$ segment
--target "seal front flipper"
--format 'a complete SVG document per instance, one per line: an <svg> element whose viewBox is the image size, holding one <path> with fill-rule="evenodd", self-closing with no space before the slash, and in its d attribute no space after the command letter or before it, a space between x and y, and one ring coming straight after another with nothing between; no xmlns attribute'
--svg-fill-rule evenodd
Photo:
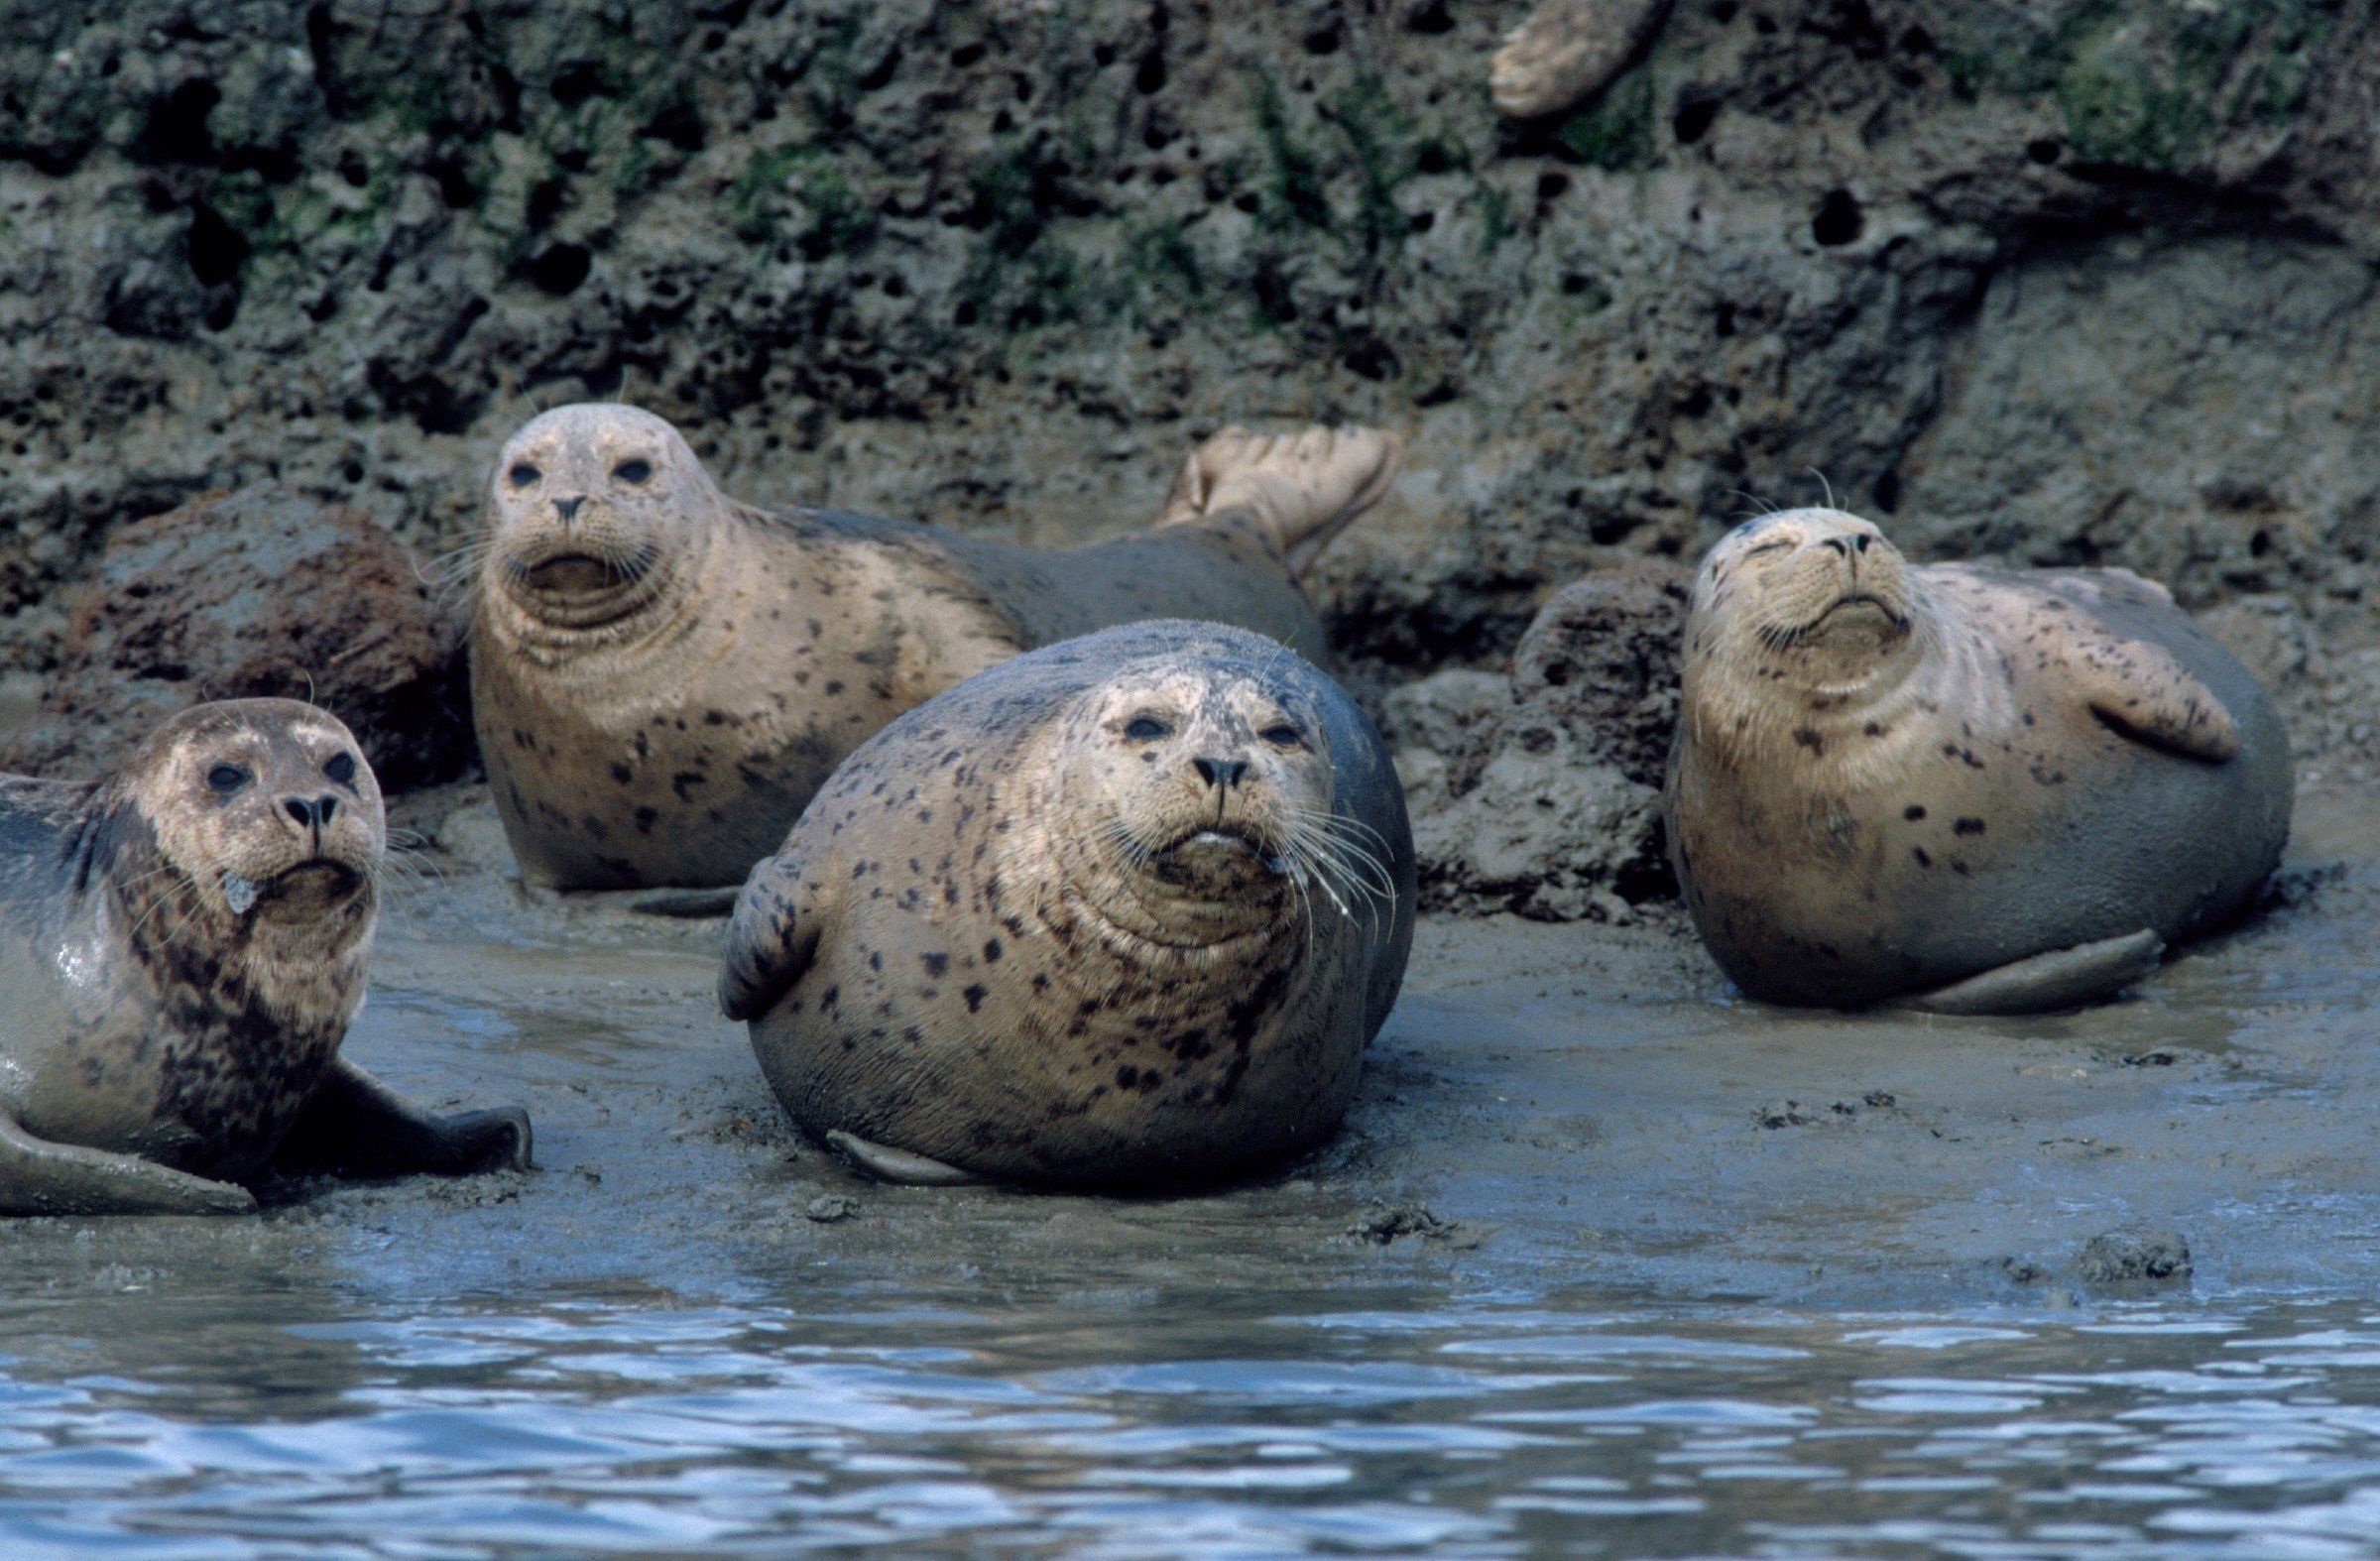
<svg viewBox="0 0 2380 1561"><path fill-rule="evenodd" d="M769 858L757 866L743 888L723 943L718 992L722 1012L729 1020L750 1021L762 1019L808 969L818 944L819 922L814 901L804 904L807 894L798 859L789 853Z"/></svg>
<svg viewBox="0 0 2380 1561"><path fill-rule="evenodd" d="M1895 1006L1948 1015L1999 1015L2037 1013L2082 1007L2111 998L2155 970L2165 945L2156 932L2146 928L2124 936L2051 951L2007 964L1935 991L1900 1000Z"/></svg>
<svg viewBox="0 0 2380 1561"><path fill-rule="evenodd" d="M986 1185L985 1178L930 1157L863 1140L837 1129L823 1135L828 1147L880 1179L894 1184L920 1186Z"/></svg>
<svg viewBox="0 0 2380 1561"><path fill-rule="evenodd" d="M2096 718L2124 736L2184 758L2220 765L2241 752L2236 726L2226 705L2162 647L2148 642L2093 635L2067 649L2063 660L2077 692Z"/></svg>
<svg viewBox="0 0 2380 1561"><path fill-rule="evenodd" d="M257 1199L243 1187L186 1173L135 1156L53 1142L33 1136L12 1119L0 1115L0 1215L21 1216L86 1214L207 1215L255 1212Z"/></svg>
<svg viewBox="0 0 2380 1561"><path fill-rule="evenodd" d="M327 1072L273 1158L275 1167L286 1172L327 1172L363 1176L390 1176L416 1173L464 1175L500 1168L532 1169L532 1129L525 1111L509 1107L437 1118L413 1106L354 1064L341 1059Z"/></svg>

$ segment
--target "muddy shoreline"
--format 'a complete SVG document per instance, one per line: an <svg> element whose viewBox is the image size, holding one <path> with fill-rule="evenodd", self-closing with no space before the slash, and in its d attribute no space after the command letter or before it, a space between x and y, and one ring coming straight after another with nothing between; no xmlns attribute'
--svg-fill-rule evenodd
<svg viewBox="0 0 2380 1561"><path fill-rule="evenodd" d="M791 1132L711 997L716 923L637 915L620 896L558 900L520 889L483 795L461 787L407 800L399 820L435 829L382 935L371 1003L348 1042L355 1058L412 1095L456 1106L518 1100L536 1122L538 1170L472 1181L295 1187L254 1220L25 1221L0 1260L7 1283L40 1290L103 1269L152 1273L168 1291L227 1268L274 1288L316 1263L379 1296L653 1285L692 1295L804 1273L856 1295L960 1281L1050 1294L1226 1269L1252 1282L1360 1283L1418 1268L1488 1284L1828 1307L2068 1307L2111 1299L2365 1293L2380 1274L2380 1174L2367 1130L2380 1085L2355 957L2380 922L2379 809L2342 791L2309 793L2275 906L2174 962L2130 1001L2079 1015L2013 1021L1786 1013L1732 1000L1680 915L1654 911L1627 924L1425 917L1403 1000L1373 1047L1356 1109L1332 1144L1279 1176L1213 1195L1139 1200L876 1186Z"/></svg>

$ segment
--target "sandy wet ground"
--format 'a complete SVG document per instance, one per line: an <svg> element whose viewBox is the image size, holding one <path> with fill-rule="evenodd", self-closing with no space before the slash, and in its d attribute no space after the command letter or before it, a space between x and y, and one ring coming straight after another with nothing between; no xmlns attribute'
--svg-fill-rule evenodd
<svg viewBox="0 0 2380 1561"><path fill-rule="evenodd" d="M2080 1015L2017 1021L1790 1013L1733 1001L1682 920L1554 925L1504 918L1424 922L1404 999L1373 1049L1361 1098L1340 1140L1282 1176L1215 1196L1138 1200L879 1187L791 1134L711 993L717 925L635 914L616 897L558 901L518 888L485 801L463 792L414 804L442 844L420 854L427 878L396 901L351 1054L410 1092L443 1104L525 1103L536 1124L538 1171L463 1182L311 1189L259 1221L24 1225L0 1263L56 1277L60 1260L174 1266L333 1250L397 1288L651 1281L685 1287L794 1269L860 1288L972 1269L988 1284L1129 1283L1216 1263L1244 1272L1447 1266L1481 1281L1605 1287L1658 1296L1861 1306L2069 1305L2079 1296L2191 1288L2203 1297L2368 1288L2380 1271L2380 1165L2368 1127L2380 1098L2380 1049L2368 1045L2366 953L2380 927L2380 811L2341 793L2308 798L2278 904L2235 933L2178 959L2130 1001Z"/></svg>

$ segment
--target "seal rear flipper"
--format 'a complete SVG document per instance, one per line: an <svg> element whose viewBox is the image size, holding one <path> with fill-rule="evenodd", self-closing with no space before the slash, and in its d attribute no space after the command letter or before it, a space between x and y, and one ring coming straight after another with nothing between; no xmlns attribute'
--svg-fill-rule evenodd
<svg viewBox="0 0 2380 1561"><path fill-rule="evenodd" d="M2241 752L2236 726L2225 704L2162 647L2150 642L2093 637L2070 649L2063 660L2079 694L2096 718L2121 735L2180 757L2219 765Z"/></svg>
<svg viewBox="0 0 2380 1561"><path fill-rule="evenodd" d="M2000 1015L2035 1013L2078 1008L2110 999L2155 970L2165 946L2157 932L2146 928L2125 936L2054 950L2007 964L1937 990L1898 1001L1894 1006L1948 1015Z"/></svg>
<svg viewBox="0 0 2380 1561"><path fill-rule="evenodd" d="M1670 9L1670 0L1542 0L1534 13L1508 35L1490 63L1490 95L1499 113L1517 119L1545 117L1579 106L1609 84L1646 44Z"/></svg>
<svg viewBox="0 0 2380 1561"><path fill-rule="evenodd" d="M864 1140L838 1129L823 1135L827 1146L881 1180L901 1185L928 1186L985 1185L984 1177L930 1157Z"/></svg>
<svg viewBox="0 0 2380 1561"><path fill-rule="evenodd" d="M819 935L819 915L803 905L803 887L799 861L788 852L765 860L756 867L741 892L722 946L718 993L721 1010L729 1020L749 1021L762 1019L807 970L814 955Z"/></svg>
<svg viewBox="0 0 2380 1561"><path fill-rule="evenodd" d="M189 1174L135 1156L59 1143L36 1138L11 1118L0 1117L0 1215L209 1215L253 1212L258 1205L252 1193L236 1185Z"/></svg>
<svg viewBox="0 0 2380 1561"><path fill-rule="evenodd" d="M1228 426L1202 443L1187 459L1156 524L1158 528L1200 524L1238 513L1252 521L1284 558L1292 575L1300 574L1346 526L1379 500L1391 485L1401 460L1402 440L1393 433L1355 425L1335 428L1316 425L1292 435L1266 436Z"/></svg>
<svg viewBox="0 0 2380 1561"><path fill-rule="evenodd" d="M499 1168L526 1170L532 1168L532 1129L525 1111L509 1107L437 1118L415 1107L355 1065L342 1059L332 1065L274 1155L273 1168L290 1173L323 1172L369 1177L422 1173L462 1176Z"/></svg>

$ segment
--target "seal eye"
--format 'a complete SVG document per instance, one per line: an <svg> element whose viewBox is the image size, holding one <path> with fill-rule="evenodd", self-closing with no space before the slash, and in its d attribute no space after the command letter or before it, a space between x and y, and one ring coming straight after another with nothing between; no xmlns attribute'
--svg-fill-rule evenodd
<svg viewBox="0 0 2380 1561"><path fill-rule="evenodd" d="M507 476L515 488L525 488L534 484L541 478L542 474L537 466L525 462L514 464Z"/></svg>
<svg viewBox="0 0 2380 1561"><path fill-rule="evenodd" d="M333 782L344 785L352 782L356 774L356 761L351 754L342 752L333 756L323 767L323 773Z"/></svg>
<svg viewBox="0 0 2380 1561"><path fill-rule="evenodd" d="M1143 715L1135 718L1125 728L1124 735L1130 740L1145 742L1160 739L1170 734L1172 729L1169 724L1155 717Z"/></svg>
<svg viewBox="0 0 2380 1561"><path fill-rule="evenodd" d="M1295 726L1288 723L1280 723L1267 728L1259 734L1264 741L1280 748L1298 748L1304 745L1303 733Z"/></svg>
<svg viewBox="0 0 2380 1561"><path fill-rule="evenodd" d="M649 462L639 457L621 462L614 470L613 477L630 484L642 484L652 476L652 468Z"/></svg>
<svg viewBox="0 0 2380 1561"><path fill-rule="evenodd" d="M248 782L249 776L247 771L239 767L227 764L213 767L208 773L206 779L208 786L217 792L228 794L238 790Z"/></svg>

